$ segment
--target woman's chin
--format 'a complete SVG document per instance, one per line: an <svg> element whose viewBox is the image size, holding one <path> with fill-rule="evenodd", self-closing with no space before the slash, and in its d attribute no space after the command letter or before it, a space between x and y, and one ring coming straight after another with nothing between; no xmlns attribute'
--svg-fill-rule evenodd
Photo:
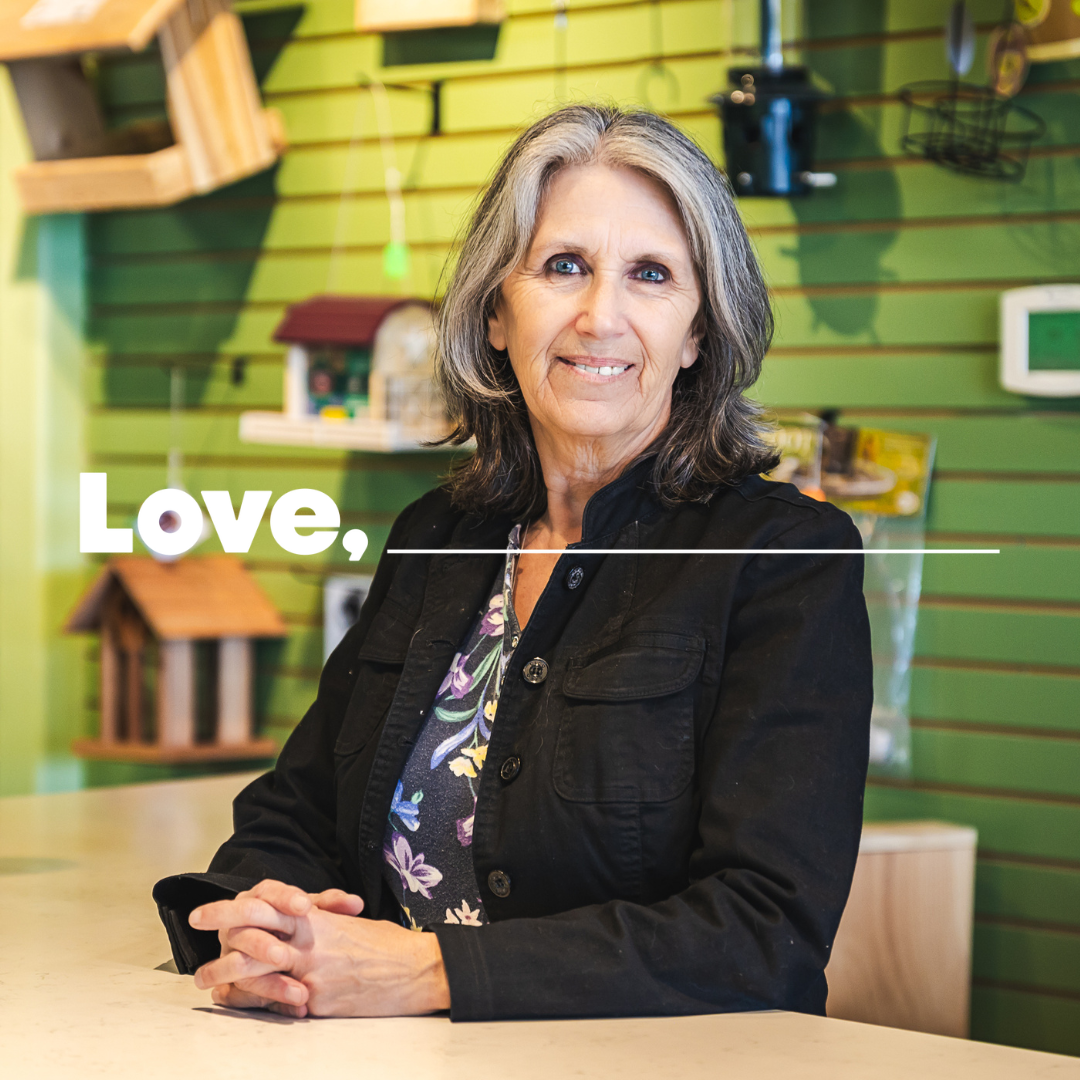
<svg viewBox="0 0 1080 1080"><path fill-rule="evenodd" d="M607 402L578 400L568 404L556 416L542 422L544 427L557 439L581 442L594 442L602 440L621 440L652 428L654 424L643 424L643 417L640 410L623 403L616 404Z"/></svg>

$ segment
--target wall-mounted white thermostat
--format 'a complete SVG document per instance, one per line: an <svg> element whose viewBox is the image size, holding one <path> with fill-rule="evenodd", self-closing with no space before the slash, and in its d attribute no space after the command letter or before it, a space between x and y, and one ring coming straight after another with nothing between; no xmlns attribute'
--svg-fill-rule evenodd
<svg viewBox="0 0 1080 1080"><path fill-rule="evenodd" d="M360 610L367 596L372 580L371 576L351 575L334 575L326 578L324 584L324 663L359 616Z"/></svg>
<svg viewBox="0 0 1080 1080"><path fill-rule="evenodd" d="M1052 285L1011 290L1001 294L1001 344L1000 377L1003 387L1014 392L1032 396L1063 397L1080 396L1080 285Z"/></svg>

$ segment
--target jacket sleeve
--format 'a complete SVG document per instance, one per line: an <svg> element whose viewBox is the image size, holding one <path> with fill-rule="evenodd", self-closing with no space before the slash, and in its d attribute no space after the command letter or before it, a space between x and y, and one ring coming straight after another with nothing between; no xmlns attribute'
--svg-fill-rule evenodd
<svg viewBox="0 0 1080 1080"><path fill-rule="evenodd" d="M850 886L859 844L872 698L872 668L869 627L862 590L863 555L790 555L754 556L743 569L729 623L717 706L698 748L696 783L701 808L686 890L649 906L619 900L549 916L493 922L482 930L451 926L436 927L450 984L453 1020L702 1013L777 1007L823 1014L826 990L823 972ZM825 506L812 519L791 528L769 547L862 549L859 534L847 516Z"/></svg>
<svg viewBox="0 0 1080 1080"><path fill-rule="evenodd" d="M207 873L178 874L158 882L152 892L170 939L177 970L186 975L220 954L216 933L191 929L187 915L200 904L231 897L269 877L315 892L331 888L346 888L337 849L333 774L333 747L355 683L353 660L386 594L400 557L383 554L358 620L332 654L322 672L316 699L287 741L273 770L255 780L238 795L233 803L234 833L215 854ZM386 547L399 547L415 503L395 520Z"/></svg>

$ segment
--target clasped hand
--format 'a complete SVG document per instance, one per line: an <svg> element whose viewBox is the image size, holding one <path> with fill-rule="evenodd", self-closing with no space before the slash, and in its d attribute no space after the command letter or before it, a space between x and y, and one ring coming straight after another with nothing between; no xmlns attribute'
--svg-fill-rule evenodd
<svg viewBox="0 0 1080 1080"><path fill-rule="evenodd" d="M355 918L363 910L362 898L336 889L313 895L269 878L232 899L207 904L192 911L188 922L197 929L218 931L222 956L198 968L194 980L199 989L211 989L215 1004L236 1008L265 1008L293 1017L414 1015L449 1008L449 991L438 941L434 934L418 933L386 921Z"/></svg>

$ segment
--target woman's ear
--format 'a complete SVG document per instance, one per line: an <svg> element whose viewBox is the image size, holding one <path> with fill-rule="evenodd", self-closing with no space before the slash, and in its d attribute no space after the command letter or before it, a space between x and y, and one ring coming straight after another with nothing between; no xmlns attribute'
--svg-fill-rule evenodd
<svg viewBox="0 0 1080 1080"><path fill-rule="evenodd" d="M493 349L500 352L508 349L506 331L501 319L499 311L501 305L498 297L491 308L487 317L488 325L488 340Z"/></svg>
<svg viewBox="0 0 1080 1080"><path fill-rule="evenodd" d="M684 369L690 368L696 361L700 353L700 345L705 333L704 320L700 311L695 317L689 334L684 343L682 354L680 358L680 367Z"/></svg>

